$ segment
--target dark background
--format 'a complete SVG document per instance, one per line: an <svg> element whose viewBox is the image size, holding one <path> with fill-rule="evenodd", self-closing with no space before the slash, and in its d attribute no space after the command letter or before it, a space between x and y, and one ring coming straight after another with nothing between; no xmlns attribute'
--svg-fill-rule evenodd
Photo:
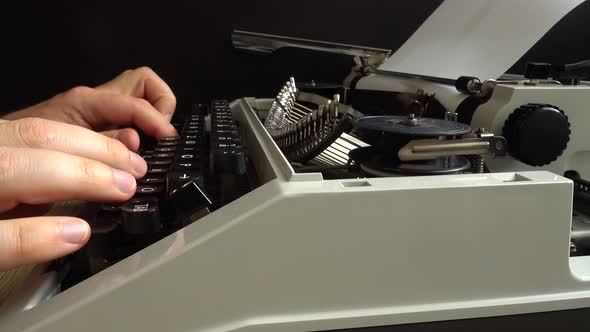
<svg viewBox="0 0 590 332"><path fill-rule="evenodd" d="M240 96L272 96L291 74L301 81L341 82L351 68L351 58L296 50L282 51L272 56L254 56L233 52L229 35L235 29L392 49L396 51L443 0L392 1L382 0L349 1L345 0L283 1L262 0L174 1L29 1L4 1L0 10L0 114L30 105L77 85L96 85L108 80L124 70L144 65L150 66L167 81L177 95L180 107L194 101L206 101L212 98L234 98ZM509 71L521 74L525 61L544 61L558 63L568 63L590 58L590 31L586 23L590 18L590 2L585 2L565 17L518 62ZM429 324L407 325L407 330L467 331L480 329L499 330L522 325L530 328L534 321L539 331L558 331L566 321L570 330L582 330L587 324L587 309L542 315L507 316L496 319L470 320L475 326L465 321L448 322L436 329ZM523 24L530 24L536 19L523 14Z"/></svg>
<svg viewBox="0 0 590 332"><path fill-rule="evenodd" d="M344 56L325 55L301 50L282 51L272 56L254 56L232 51L230 33L236 29L392 49L397 49L438 6L442 0L403 1L367 0L363 1L303 0L294 2L265 0L249 1L121 1L116 2L48 1L25 1L3 4L0 20L2 49L0 67L2 89L0 113L33 104L76 85L96 85L110 79L125 69L146 65L151 67L167 81L178 96L180 105L217 98L234 98L240 96L272 96L289 76L293 75L300 81L341 82L351 67L351 59ZM523 59L554 62L570 62L590 58L590 30L584 26L590 15L590 2L586 2L560 21ZM509 72L520 73L523 67L522 59ZM528 24L536 18L524 16L522 24Z"/></svg>

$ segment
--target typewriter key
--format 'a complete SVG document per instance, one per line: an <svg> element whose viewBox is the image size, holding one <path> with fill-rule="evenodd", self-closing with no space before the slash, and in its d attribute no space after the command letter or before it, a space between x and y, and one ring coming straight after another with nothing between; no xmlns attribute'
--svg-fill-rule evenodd
<svg viewBox="0 0 590 332"><path fill-rule="evenodd" d="M168 159L156 158L154 155L153 158L150 158L146 160L146 163L151 166L153 165L155 166L164 165L168 165L172 164L173 160L169 158Z"/></svg>
<svg viewBox="0 0 590 332"><path fill-rule="evenodd" d="M122 227L124 232L128 234L138 235L157 232L161 230L162 226L160 219L160 213L158 205L158 199L154 197L147 197L143 198L138 198L132 199L126 203L121 207L122 213Z"/></svg>
<svg viewBox="0 0 590 332"><path fill-rule="evenodd" d="M138 195L143 195L158 194L162 192L163 190L163 186L159 185L155 185L149 184L151 185L143 185L137 186L136 193Z"/></svg>
<svg viewBox="0 0 590 332"><path fill-rule="evenodd" d="M154 148L154 152L159 153L168 153L176 151L176 146L167 146L163 147L156 147Z"/></svg>
<svg viewBox="0 0 590 332"><path fill-rule="evenodd" d="M170 137L165 137L160 139L159 141L160 143L163 142L176 142L180 140L181 139L177 136L174 136Z"/></svg>
<svg viewBox="0 0 590 332"><path fill-rule="evenodd" d="M162 184L165 182L165 178L162 176L147 176L139 180L140 185L141 184L150 185L158 184Z"/></svg>

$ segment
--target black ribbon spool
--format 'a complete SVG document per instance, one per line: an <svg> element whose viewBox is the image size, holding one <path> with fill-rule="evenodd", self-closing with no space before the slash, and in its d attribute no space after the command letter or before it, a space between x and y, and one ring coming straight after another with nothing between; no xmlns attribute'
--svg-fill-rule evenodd
<svg viewBox="0 0 590 332"><path fill-rule="evenodd" d="M356 149L349 153L349 157L360 165L371 166L367 168L375 169L383 173L392 173L414 175L451 174L470 168L470 162L464 157L458 156L437 158L433 160L417 161L400 161L398 154L399 150L413 140L429 138L440 138L460 136L470 133L472 130L470 126L452 121L428 118L414 118L402 116L370 116L355 120L354 124L360 137L372 147Z"/></svg>

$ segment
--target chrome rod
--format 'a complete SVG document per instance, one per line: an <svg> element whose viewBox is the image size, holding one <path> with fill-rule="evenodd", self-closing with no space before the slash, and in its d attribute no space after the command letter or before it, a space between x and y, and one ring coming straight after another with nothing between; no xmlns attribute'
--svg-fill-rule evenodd
<svg viewBox="0 0 590 332"><path fill-rule="evenodd" d="M317 51L363 57L373 56L388 57L391 55L391 50L353 45L297 38L258 33L238 30L232 31L232 41L234 48L251 52L270 54L279 49L288 47L313 50Z"/></svg>

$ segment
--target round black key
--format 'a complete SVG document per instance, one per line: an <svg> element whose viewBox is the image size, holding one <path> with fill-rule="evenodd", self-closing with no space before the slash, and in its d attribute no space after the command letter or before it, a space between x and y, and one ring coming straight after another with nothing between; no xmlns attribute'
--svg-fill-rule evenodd
<svg viewBox="0 0 590 332"><path fill-rule="evenodd" d="M137 186L136 193L138 195L156 195L162 193L164 188L162 185L155 185L152 184L148 185L143 185Z"/></svg>
<svg viewBox="0 0 590 332"><path fill-rule="evenodd" d="M157 152L159 153L154 153L152 156L155 158L172 158L176 155L174 153L168 152L163 153L161 152Z"/></svg>
<svg viewBox="0 0 590 332"><path fill-rule="evenodd" d="M191 153L187 153L183 154L180 154L177 159L179 160L177 161L193 160L198 159L199 156L197 154Z"/></svg>
<svg viewBox="0 0 590 332"><path fill-rule="evenodd" d="M160 231L162 228L158 203L158 198L147 196L149 197L134 198L125 203L121 208L122 214L122 228L125 233L135 235L153 233Z"/></svg>
<svg viewBox="0 0 590 332"><path fill-rule="evenodd" d="M184 140L180 142L182 143L181 144L185 146L196 146L200 143L196 140Z"/></svg>
<svg viewBox="0 0 590 332"><path fill-rule="evenodd" d="M201 161L198 155L194 155L184 154L186 155L178 156L176 159L174 163L174 167L181 164L186 164L201 165L200 161Z"/></svg>
<svg viewBox="0 0 590 332"><path fill-rule="evenodd" d="M202 188L204 185L203 175L199 172L191 171L186 171L182 172L178 171L172 171L167 174L166 179L166 193L169 195L182 187L183 185L192 180L196 181Z"/></svg>
<svg viewBox="0 0 590 332"><path fill-rule="evenodd" d="M167 146L174 146L178 145L178 142L180 141L162 141L158 143L158 147Z"/></svg>
<svg viewBox="0 0 590 332"><path fill-rule="evenodd" d="M157 176L151 175L152 176L147 176L139 180L139 183L142 184L147 185L162 184L165 182L165 178L161 176Z"/></svg>
<svg viewBox="0 0 590 332"><path fill-rule="evenodd" d="M238 131L235 129L226 128L221 130L216 131L216 134L220 135L229 136L234 136L238 135Z"/></svg>
<svg viewBox="0 0 590 332"><path fill-rule="evenodd" d="M200 171L201 169L200 163L194 162L178 162L180 163L176 163L173 165L173 169L179 171L190 171L188 170Z"/></svg>
<svg viewBox="0 0 590 332"><path fill-rule="evenodd" d="M149 165L159 166L164 165L168 165L172 164L173 160L171 159L167 159L155 158L156 157L146 160L146 163Z"/></svg>
<svg viewBox="0 0 590 332"><path fill-rule="evenodd" d="M175 147L177 146L167 146L165 147L155 147L154 150L155 152L162 153L175 152L177 148Z"/></svg>
<svg viewBox="0 0 590 332"><path fill-rule="evenodd" d="M122 203L103 203L101 206L101 210L106 212L113 213L119 213L122 205Z"/></svg>
<svg viewBox="0 0 590 332"><path fill-rule="evenodd" d="M159 142L175 142L179 141L180 138L177 136L173 136L169 137L165 137L160 139Z"/></svg>
<svg viewBox="0 0 590 332"><path fill-rule="evenodd" d="M148 168L147 174L150 175L159 174L163 174L168 172L170 168L171 167L161 166L153 166L155 167Z"/></svg>
<svg viewBox="0 0 590 332"><path fill-rule="evenodd" d="M230 149L236 148L239 146L234 142L227 142L223 143L217 143L217 145L216 146L221 149L229 148Z"/></svg>

